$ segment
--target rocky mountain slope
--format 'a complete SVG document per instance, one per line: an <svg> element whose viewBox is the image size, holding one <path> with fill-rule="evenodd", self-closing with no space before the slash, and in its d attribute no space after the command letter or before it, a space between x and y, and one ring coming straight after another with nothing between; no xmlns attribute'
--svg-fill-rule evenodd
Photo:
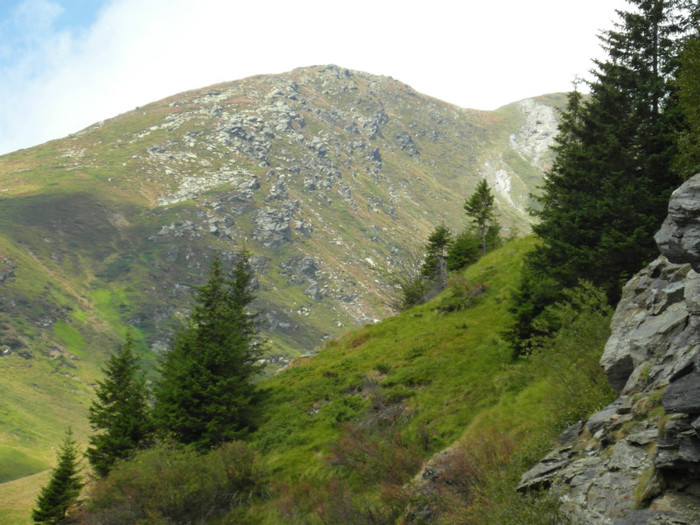
<svg viewBox="0 0 700 525"><path fill-rule="evenodd" d="M506 235L528 231L527 205L549 161L548 149L556 129L556 107L564 103L561 94L526 100L492 112L465 110L420 94L396 80L323 65L274 76L260 76L177 95L105 121L66 138L0 157L0 407L7 416L0 432L0 459L12 458L0 476L2 482L40 469L53 458L49 448L69 423L84 431L84 411L101 362L130 329L148 365L167 346L175 328L187 316L193 288L200 284L215 253L230 261L243 245L251 251L258 280L258 306L264 310L265 334L270 340L270 363L273 368L313 349L348 326L363 324L388 315L385 271L390 271L413 249L420 248L440 220L458 231L466 225L462 204L483 176L495 190L500 221Z"/></svg>
<svg viewBox="0 0 700 525"><path fill-rule="evenodd" d="M695 524L700 522L700 276L700 177L699 173L675 191L670 200L668 217L655 238L662 255L627 283L612 322L612 333L601 360L611 385L619 394L618 399L585 422L575 425L562 435L559 446L523 477L520 487L523 491L544 487L557 491L569 515L582 522L618 525Z"/></svg>

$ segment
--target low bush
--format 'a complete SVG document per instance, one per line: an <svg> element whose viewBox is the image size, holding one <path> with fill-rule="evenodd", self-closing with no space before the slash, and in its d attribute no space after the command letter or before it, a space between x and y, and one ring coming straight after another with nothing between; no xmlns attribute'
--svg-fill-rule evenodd
<svg viewBox="0 0 700 525"><path fill-rule="evenodd" d="M614 393L598 361L610 333L609 323L612 312L602 291L583 281L578 287L564 292L565 299L547 308L539 321L549 326L542 331L550 333L545 336L534 338L529 359L532 363L531 369L535 375L550 378L551 388L548 398L550 412L556 416L555 424L562 429L614 400Z"/></svg>
<svg viewBox="0 0 700 525"><path fill-rule="evenodd" d="M387 501L387 498L373 499L351 488L348 481L333 475L324 485L313 487L307 483L292 485L278 486L279 498L275 501L280 522L298 525L394 525L402 513L403 503L397 500Z"/></svg>
<svg viewBox="0 0 700 525"><path fill-rule="evenodd" d="M451 271L456 271L462 269L475 262L481 257L483 253L481 249L481 237L471 230L465 230L456 237L449 248L447 258L447 269Z"/></svg>
<svg viewBox="0 0 700 525"><path fill-rule="evenodd" d="M406 441L399 430L407 420L407 410L400 404L388 404L377 385L368 380L364 387L370 398L371 406L365 418L356 425L344 424L342 435L331 447L325 461L335 472L325 481L312 486L308 482L277 484L276 508L281 522L302 525L320 524L325 525L393 525L403 515L409 496L405 488L406 484L418 471L422 463L422 455L430 439L429 433L423 428L415 443Z"/></svg>
<svg viewBox="0 0 700 525"><path fill-rule="evenodd" d="M448 283L448 291L444 298L442 298L435 308L440 312L446 313L464 310L474 305L478 299L486 290L486 285L470 282L461 275L452 275Z"/></svg>
<svg viewBox="0 0 700 525"><path fill-rule="evenodd" d="M118 464L105 479L96 481L91 488L89 502L80 520L82 524L123 525L142 524L205 523L210 518L248 502L261 493L261 484L254 454L248 446L241 442L231 442L202 456L189 448L173 447L162 444L137 454L132 460Z"/></svg>
<svg viewBox="0 0 700 525"><path fill-rule="evenodd" d="M563 525L570 523L559 511L559 502L555 496L541 493L523 495L515 492L514 487L517 482L522 462L522 451L517 451L515 440L500 432L486 429L477 436L464 441L444 454L430 469L435 475L426 493L414 502L410 511L413 518L413 523L434 523L444 525Z"/></svg>
<svg viewBox="0 0 700 525"><path fill-rule="evenodd" d="M342 467L350 479L356 480L360 486L379 483L383 484L400 485L409 479L411 475L415 474L421 465L422 459L416 446L405 441L399 432L395 431L377 432L369 432L362 428L350 425L345 425L343 435L332 448L328 460L331 465Z"/></svg>

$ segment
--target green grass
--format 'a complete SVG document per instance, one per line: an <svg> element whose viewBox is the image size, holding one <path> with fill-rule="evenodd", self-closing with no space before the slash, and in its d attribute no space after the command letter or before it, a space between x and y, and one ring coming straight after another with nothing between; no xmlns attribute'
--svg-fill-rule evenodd
<svg viewBox="0 0 700 525"><path fill-rule="evenodd" d="M430 429L430 448L434 452L454 442L477 416L508 392L508 385L499 383L511 373L502 370L510 365L510 352L497 334L507 321L504 301L523 252L533 241L528 239L516 242L485 258L467 271L466 277L473 282L485 282L490 290L469 310L447 314L437 312L433 303L417 307L405 313L348 333L311 358L299 360L288 369L263 383L271 394L261 412L267 415L259 431L252 436L252 442L264 455L267 466L276 478L292 482L297 479L315 479L319 484L331 474L324 460L330 446L341 436L341 423L359 421L368 411L366 384L368 380L376 380L386 399L394 403L403 402L410 417L400 432L412 441L424 427ZM518 407L522 420L530 416L532 404Z"/></svg>
<svg viewBox="0 0 700 525"><path fill-rule="evenodd" d="M467 282L484 284L487 290L465 310L442 314L437 308L449 290L431 302L376 324L352 331L329 343L315 356L296 360L287 370L261 383L270 394L260 412L265 415L259 430L251 436L251 442L262 455L270 476L278 482L297 483L303 479L318 491L337 470L328 465L326 458L343 433L343 423L360 424L369 416L372 393L379 391L386 404L402 404L405 409L403 422L395 428L407 443L414 443L427 434L426 458L459 440L487 432L496 432L517 443L516 454L525 461L535 460L566 422L566 393L556 385L567 374L565 361L560 372L528 359L512 360L511 351L498 334L508 325L507 299L517 277L522 255L534 245L533 237L511 242L485 257L464 272ZM604 311L595 321L602 331L596 340L606 338L608 317ZM266 523L276 523L279 518L268 506L259 519ZM357 491L371 493L378 490L370 485L354 487ZM506 482L512 483L520 464L516 462ZM493 494L507 493L497 483Z"/></svg>
<svg viewBox="0 0 700 525"><path fill-rule="evenodd" d="M75 328L66 322L62 320L54 324L54 331L58 340L62 343L68 351L80 357L84 357L85 340L82 334Z"/></svg>
<svg viewBox="0 0 700 525"><path fill-rule="evenodd" d="M46 470L37 474L20 478L14 481L0 484L0 522L4 525L28 525L32 523L31 516L31 510L36 500L40 487L44 486L49 480L50 471Z"/></svg>
<svg viewBox="0 0 700 525"><path fill-rule="evenodd" d="M46 469L48 465L44 462L30 456L22 451L4 446L0 446L0 480L0 484L34 474L42 471Z"/></svg>
<svg viewBox="0 0 700 525"><path fill-rule="evenodd" d="M521 523L536 524L537 510L556 513L556 503L548 500L521 500L513 496L513 487L523 469L541 457L568 417L581 417L569 411L575 400L562 384L575 386L582 363L596 363L598 348L578 348L581 343L563 332L529 359L513 360L511 352L499 335L509 322L508 297L517 279L522 257L535 243L532 237L510 242L473 264L440 297L376 324L369 324L328 342L317 355L296 359L286 370L259 383L267 394L260 411L259 429L250 436L249 443L258 453L268 496L234 512L229 518L270 525L283 522L277 509L285 497L284 484L294 487L307 486L310 498L328 497L331 480L339 475L353 491L353 498L379 505L379 480L328 462L334 448L347 437L345 424L363 428L373 415L372 405L378 398L386 406L401 407L401 414L392 427L393 439L406 444L405 451L418 450L424 462L434 454L461 441L472 444L486 434L501 442L514 444L511 458L502 459L503 464L481 480L486 504L499 506L495 517L511 511L529 518ZM50 423L26 419L34 404L45 403L47 396L64 399L74 395L89 399L84 386L66 376L62 392L1 391L0 396L11 408L20 402L11 396L23 397L29 411L25 414L8 412L17 445L0 449L0 460L7 459L9 476L25 475L54 461L48 452L38 459L29 454L33 442L59 438ZM485 293L474 297L465 309L444 314L439 307L464 282L483 285ZM123 289L94 289L92 297L97 309L108 319L128 299ZM578 320L572 313L572 329L591 334L596 345L607 337L607 311ZM55 334L71 349L85 344L71 325L61 322L54 327ZM19 491L21 479L0 485L0 499ZM486 508L474 507L483 525L495 525L497 518L489 516ZM9 523L27 523L16 518L22 508L0 514ZM81 426L74 411L60 415L63 422ZM21 371L30 385L39 367L30 366ZM447 514L448 522L462 522L458 515ZM32 435L20 436L21 428L32 428ZM580 411L592 408L590 403L576 407ZM581 384L576 387L588 394L591 389ZM593 402L604 402L605 393Z"/></svg>

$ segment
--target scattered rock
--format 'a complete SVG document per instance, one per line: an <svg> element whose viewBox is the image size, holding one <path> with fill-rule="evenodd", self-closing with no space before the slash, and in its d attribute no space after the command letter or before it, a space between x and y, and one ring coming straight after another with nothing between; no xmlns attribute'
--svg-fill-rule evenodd
<svg viewBox="0 0 700 525"><path fill-rule="evenodd" d="M321 291L318 282L314 281L304 290L304 294L313 299L317 301L321 301L325 295Z"/></svg>
<svg viewBox="0 0 700 525"><path fill-rule="evenodd" d="M4 283L5 281L14 277L15 275L14 270L16 269L13 267L8 268L0 269L0 283Z"/></svg>
<svg viewBox="0 0 700 525"><path fill-rule="evenodd" d="M666 389L663 399L663 407L667 412L672 413L700 414L700 372L694 369L693 371L672 382Z"/></svg>
<svg viewBox="0 0 700 525"><path fill-rule="evenodd" d="M411 156L415 156L419 154L419 152L415 143L408 132L402 131L394 135L394 139L399 146L400 150L407 152Z"/></svg>
<svg viewBox="0 0 700 525"><path fill-rule="evenodd" d="M696 176L690 178L672 193L669 203L668 215L661 228L654 237L660 249L671 261L679 264L690 263L696 272L700 271L700 176Z"/></svg>

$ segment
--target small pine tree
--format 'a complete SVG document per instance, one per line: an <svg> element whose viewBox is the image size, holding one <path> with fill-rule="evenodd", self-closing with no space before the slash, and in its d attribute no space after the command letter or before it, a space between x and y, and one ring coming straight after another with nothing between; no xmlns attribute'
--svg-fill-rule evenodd
<svg viewBox="0 0 700 525"><path fill-rule="evenodd" d="M456 236L448 251L447 258L447 268L451 271L457 271L477 261L482 254L481 249L481 238L474 232L468 229Z"/></svg>
<svg viewBox="0 0 700 525"><path fill-rule="evenodd" d="M484 254L487 252L487 237L490 227L494 224L495 216L495 209L494 211L495 200L494 196L486 180L482 179L477 186L475 191L464 204L464 208L468 217L474 222L474 227L481 237L481 249Z"/></svg>
<svg viewBox="0 0 700 525"><path fill-rule="evenodd" d="M94 433L89 440L91 446L87 450L88 460L99 476L105 477L116 461L128 458L148 440L152 429L150 410L144 379L139 373L138 358L132 353L133 341L128 334L125 344L114 354L109 359L106 366L102 369L106 379L97 382L96 399L89 408L89 420Z"/></svg>
<svg viewBox="0 0 700 525"><path fill-rule="evenodd" d="M421 274L424 278L437 284L440 289L445 287L447 280L447 269L446 265L447 251L452 241L450 229L445 224L439 224L428 238L428 243L426 246L426 256L421 269Z"/></svg>
<svg viewBox="0 0 700 525"><path fill-rule="evenodd" d="M192 312L189 326L179 332L171 351L166 354L161 365L161 376L155 391L155 419L158 429L167 436L183 444L191 444L201 451L244 436L252 426L253 408L257 400L257 392L251 378L260 370L257 361L260 354L257 326L257 315L249 313L247 308L254 299L251 286L253 277L248 255L245 251L239 257L232 272L226 276L217 257L212 264L207 283L198 290L195 297L197 303Z"/></svg>
<svg viewBox="0 0 700 525"><path fill-rule="evenodd" d="M41 489L35 507L32 511L32 518L35 523L52 525L65 523L68 509L77 501L83 486L80 474L79 461L79 452L70 428L69 428L57 455L58 465L53 471L49 483Z"/></svg>

